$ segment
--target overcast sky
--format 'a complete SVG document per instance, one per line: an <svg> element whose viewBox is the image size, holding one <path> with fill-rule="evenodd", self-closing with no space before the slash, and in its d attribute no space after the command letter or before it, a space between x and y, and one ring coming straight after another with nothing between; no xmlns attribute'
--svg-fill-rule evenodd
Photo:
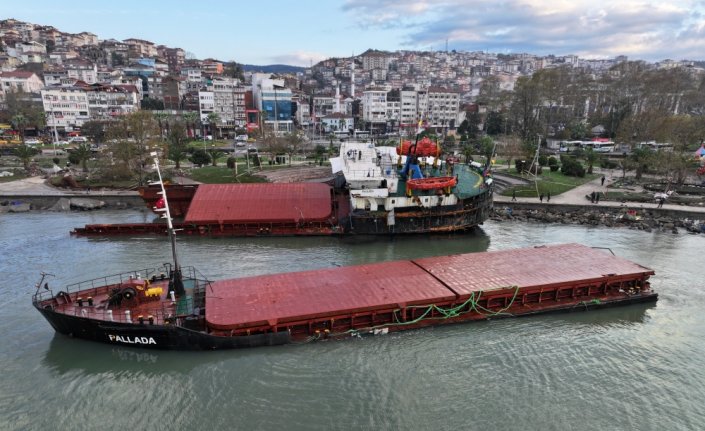
<svg viewBox="0 0 705 431"><path fill-rule="evenodd" d="M610 58L620 55L653 62L665 59L702 60L705 55L705 0L638 1L624 0L450 0L428 1L383 0L215 1L148 0L92 1L6 0L0 6L0 19L12 18L44 25L52 25L61 31L74 32L89 31L104 39L140 38L174 47L180 47L200 58L212 57L241 63L262 65L277 63L306 66L329 57L346 57L372 48L383 50L444 50L446 46L451 50L564 55L573 54L588 58Z"/></svg>

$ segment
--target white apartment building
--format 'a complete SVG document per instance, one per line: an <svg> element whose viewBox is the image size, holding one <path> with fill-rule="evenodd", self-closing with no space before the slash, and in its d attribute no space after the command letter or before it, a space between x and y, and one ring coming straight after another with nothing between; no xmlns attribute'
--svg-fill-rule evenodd
<svg viewBox="0 0 705 431"><path fill-rule="evenodd" d="M376 130L383 129L387 122L387 89L373 87L364 91L361 103L363 107L362 112L362 119L365 124L366 129L371 130Z"/></svg>
<svg viewBox="0 0 705 431"><path fill-rule="evenodd" d="M457 125L460 98L458 93L453 91L438 87L430 87L427 91L427 98L428 120L429 126L437 129L437 131L446 131L450 129L454 129Z"/></svg>
<svg viewBox="0 0 705 431"><path fill-rule="evenodd" d="M208 114L215 112L219 118L219 122L215 125L219 130L228 129L234 136L234 129L237 127L246 127L245 102L245 88L239 84L239 80L233 78L223 77L216 77L207 83L206 91L199 91L199 109L201 120L208 123Z"/></svg>
<svg viewBox="0 0 705 431"><path fill-rule="evenodd" d="M95 65L86 64L82 66L77 65L73 66L58 67L47 71L44 74L44 82L46 86L65 85L69 80L76 81L82 81L89 84L99 83L97 66Z"/></svg>
<svg viewBox="0 0 705 431"><path fill-rule="evenodd" d="M87 95L90 116L92 120L102 119L106 119L131 113L140 109L140 100L139 92L136 86L132 85L124 85L94 84L94 85L82 87Z"/></svg>
<svg viewBox="0 0 705 431"><path fill-rule="evenodd" d="M89 112L89 104L87 94L83 89L75 87L57 87L41 89L41 94L43 105L47 120L47 126L61 130L69 131L76 127L81 127L84 123L90 119Z"/></svg>
<svg viewBox="0 0 705 431"><path fill-rule="evenodd" d="M4 93L11 91L22 91L26 93L39 93L44 86L40 78L32 72L24 71L12 71L8 72L0 72L0 95L4 95Z"/></svg>

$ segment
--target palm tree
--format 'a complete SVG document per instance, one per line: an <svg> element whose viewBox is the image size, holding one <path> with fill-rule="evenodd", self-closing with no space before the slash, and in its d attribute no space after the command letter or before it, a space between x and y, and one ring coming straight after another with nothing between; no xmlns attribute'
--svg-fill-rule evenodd
<svg viewBox="0 0 705 431"><path fill-rule="evenodd" d="M600 159L600 155L596 152L595 152L593 148L588 147L585 151L585 159L588 166L587 172L588 174L592 174L593 172L593 168L594 164L598 162Z"/></svg>
<svg viewBox="0 0 705 431"><path fill-rule="evenodd" d="M209 125L211 134L212 135L214 140L216 135L214 132L214 127L218 128L218 124L220 121L220 116L217 112L212 112L207 115L207 124Z"/></svg>
<svg viewBox="0 0 705 431"><path fill-rule="evenodd" d="M167 137L168 147L168 154L167 158L175 162L175 169L180 169L180 161L181 161L187 158L187 138L186 129L183 123L177 122L170 130Z"/></svg>
<svg viewBox="0 0 705 431"><path fill-rule="evenodd" d="M160 134L160 136L164 137L165 135L165 129L168 129L169 124L168 123L169 115L165 113L161 112L154 112L153 115L157 121L159 126Z"/></svg>
<svg viewBox="0 0 705 431"><path fill-rule="evenodd" d="M11 122L14 128L20 133L22 144L25 142L24 137L25 128L28 122L27 118L22 114L16 114L11 118Z"/></svg>
<svg viewBox="0 0 705 431"><path fill-rule="evenodd" d="M73 157L78 160L82 167L83 172L88 172L87 161L92 157L92 153L88 144L82 143L75 149L73 153Z"/></svg>
<svg viewBox="0 0 705 431"><path fill-rule="evenodd" d="M194 128L196 122L199 118L199 114L193 111L189 111L182 114L181 116L187 128L187 134L191 137L195 137L195 133Z"/></svg>
<svg viewBox="0 0 705 431"><path fill-rule="evenodd" d="M14 149L14 155L20 159L23 164L24 169L28 171L29 169L29 163L31 162L32 158L36 153L35 149L25 145L21 145Z"/></svg>

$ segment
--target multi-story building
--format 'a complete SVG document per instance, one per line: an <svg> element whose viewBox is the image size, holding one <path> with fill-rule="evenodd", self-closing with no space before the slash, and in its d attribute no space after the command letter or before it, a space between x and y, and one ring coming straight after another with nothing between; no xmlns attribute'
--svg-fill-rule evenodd
<svg viewBox="0 0 705 431"><path fill-rule="evenodd" d="M252 75L252 88L255 107L264 114L262 120L267 127L279 134L290 132L293 130L292 108L292 91L284 86L284 80L278 79L271 79L271 74L263 74L257 73Z"/></svg>
<svg viewBox="0 0 705 431"><path fill-rule="evenodd" d="M440 87L429 87L427 93L428 122L430 127L434 127L438 132L456 128L459 109L459 93Z"/></svg>
<svg viewBox="0 0 705 431"><path fill-rule="evenodd" d="M179 73L184 63L185 57L185 51L180 48L170 48L162 45L157 46L158 55L163 58L164 58L168 66L168 70L170 74L175 74Z"/></svg>
<svg viewBox="0 0 705 431"><path fill-rule="evenodd" d="M39 93L44 86L43 82L41 80L35 73L27 71L13 71L9 72L0 72L0 96L9 91L22 91L26 93Z"/></svg>
<svg viewBox="0 0 705 431"><path fill-rule="evenodd" d="M363 107L362 114L362 121L364 122L366 130L382 132L385 129L387 121L387 97L388 89L379 87L371 87L363 92L361 103Z"/></svg>
<svg viewBox="0 0 705 431"><path fill-rule="evenodd" d="M89 107L89 114L91 119L96 120L103 120L123 115L134 112L140 109L140 103L139 92L136 86L130 85L95 84L88 86L81 86L82 90L86 93Z"/></svg>
<svg viewBox="0 0 705 431"><path fill-rule="evenodd" d="M205 59L201 64L201 70L203 74L210 75L220 75L223 73L224 69L223 63L217 61L213 59Z"/></svg>
<svg viewBox="0 0 705 431"><path fill-rule="evenodd" d="M179 76L168 76L163 78L162 83L162 95L165 109L172 110L178 110L183 108L183 100L188 90L186 83L186 78Z"/></svg>
<svg viewBox="0 0 705 431"><path fill-rule="evenodd" d="M131 59L148 58L152 58L158 55L156 47L154 43L149 41L132 38L123 40L123 42L129 46L128 57Z"/></svg>
<svg viewBox="0 0 705 431"><path fill-rule="evenodd" d="M90 119L88 97L84 89L72 86L63 86L61 87L48 87L41 90L41 94L43 105L47 120L47 127L54 128L63 131L69 131L81 126Z"/></svg>
<svg viewBox="0 0 705 431"><path fill-rule="evenodd" d="M312 107L313 109L311 114L314 119L319 119L324 117L334 112L336 103L335 98L330 94L322 94L320 95L315 95L312 99Z"/></svg>
<svg viewBox="0 0 705 431"><path fill-rule="evenodd" d="M209 123L208 115L211 113L216 113L218 117L218 122L214 126L222 133L226 133L233 136L235 135L235 128L246 126L245 105L245 88L239 84L239 80L232 78L220 77L216 77L207 82L206 90L199 91L199 110L202 122Z"/></svg>
<svg viewBox="0 0 705 431"><path fill-rule="evenodd" d="M388 55L381 52L374 51L370 51L362 55L363 70L383 69L387 70L389 67L390 60Z"/></svg>

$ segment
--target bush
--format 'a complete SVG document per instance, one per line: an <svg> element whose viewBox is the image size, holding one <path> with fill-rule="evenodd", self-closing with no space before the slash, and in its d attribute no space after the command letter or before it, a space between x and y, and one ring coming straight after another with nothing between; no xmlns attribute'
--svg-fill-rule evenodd
<svg viewBox="0 0 705 431"><path fill-rule="evenodd" d="M201 149L196 149L198 150L194 150L192 155L189 159L192 163L200 167L204 165L208 165L211 161L211 156L205 150Z"/></svg>
<svg viewBox="0 0 705 431"><path fill-rule="evenodd" d="M559 167L559 164L557 159L553 156L552 156L548 158L548 165L550 169L551 172L555 172L558 171Z"/></svg>
<svg viewBox="0 0 705 431"><path fill-rule="evenodd" d="M235 167L236 162L236 158L232 156L231 156L227 158L226 163L227 167L230 169L234 169Z"/></svg>
<svg viewBox="0 0 705 431"><path fill-rule="evenodd" d="M571 157L565 156L561 156L561 173L567 176L584 177L585 175L585 169L580 162L575 159Z"/></svg>
<svg viewBox="0 0 705 431"><path fill-rule="evenodd" d="M549 165L547 156L543 155L540 155L538 159L538 162L541 167Z"/></svg>
<svg viewBox="0 0 705 431"><path fill-rule="evenodd" d="M620 164L617 162L606 158L602 158L600 162L600 167L604 169L615 169L620 168Z"/></svg>

